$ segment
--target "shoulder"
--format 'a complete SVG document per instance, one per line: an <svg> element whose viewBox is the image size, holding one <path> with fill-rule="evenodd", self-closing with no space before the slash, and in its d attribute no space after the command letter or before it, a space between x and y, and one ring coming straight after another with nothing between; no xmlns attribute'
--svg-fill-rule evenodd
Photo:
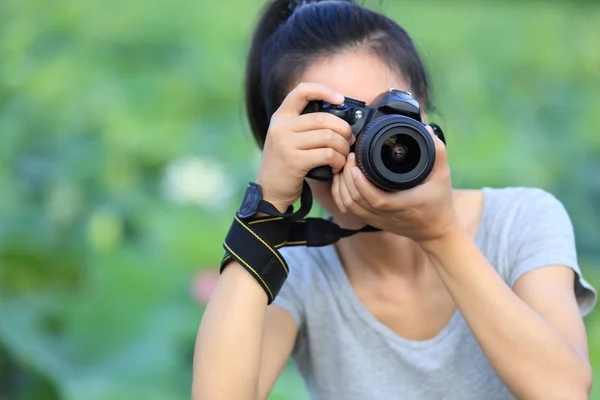
<svg viewBox="0 0 600 400"><path fill-rule="evenodd" d="M498 205L503 205L506 207L521 208L535 204L555 205L560 204L560 201L551 193L543 189L531 187L511 187L497 188L485 187L481 189L485 200L490 200L494 202Z"/></svg>
<svg viewBox="0 0 600 400"><path fill-rule="evenodd" d="M566 209L558 198L545 190L534 188L511 187L500 189L483 188L486 199L485 212L487 223L482 219L482 224L487 232L485 239L486 249L496 263L497 268L512 288L519 278L530 271L547 266L563 266L572 269L575 273L574 291L582 314L588 313L594 306L596 299L595 289L584 279L578 261L573 224Z"/></svg>
<svg viewBox="0 0 600 400"><path fill-rule="evenodd" d="M575 239L572 224L568 214L561 202L549 192L538 188L518 187L492 188L486 187L482 189L484 204L477 236L477 242L481 249L507 282L515 282L515 270L528 269L545 265L542 263L576 265ZM555 255L557 257L545 257L542 261L543 256Z"/></svg>
<svg viewBox="0 0 600 400"><path fill-rule="evenodd" d="M539 188L525 187L516 187L494 188L482 187L484 206L481 222L485 225L495 227L502 226L506 229L522 231L523 228L544 222L549 223L558 223L562 229L571 229L570 219L564 206L559 199L548 191Z"/></svg>
<svg viewBox="0 0 600 400"><path fill-rule="evenodd" d="M485 205L480 224L481 235L480 236L481 244L489 257L494 260L499 271L512 286L518 277L529 270L548 265L564 265L577 269L577 261L574 232L570 218L564 206L553 194L540 188L509 187L505 188L483 188Z"/></svg>

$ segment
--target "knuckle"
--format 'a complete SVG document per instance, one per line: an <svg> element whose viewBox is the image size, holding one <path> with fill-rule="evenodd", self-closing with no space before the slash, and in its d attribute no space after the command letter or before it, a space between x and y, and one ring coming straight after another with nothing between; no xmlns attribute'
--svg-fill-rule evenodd
<svg viewBox="0 0 600 400"><path fill-rule="evenodd" d="M388 205L386 200L380 197L374 200L371 205L376 209L380 209L381 210L386 208L387 206Z"/></svg>
<svg viewBox="0 0 600 400"><path fill-rule="evenodd" d="M286 139L282 128L278 126L276 126L269 130L269 131L267 135L273 143L275 145L279 146L284 143L285 143L285 139Z"/></svg>
<svg viewBox="0 0 600 400"><path fill-rule="evenodd" d="M354 203L351 198L342 197L342 204L348 209L350 209L353 205Z"/></svg>
<svg viewBox="0 0 600 400"><path fill-rule="evenodd" d="M271 119L269 127L267 134L273 136L277 136L280 131L282 130L281 127L281 120L278 115L274 114L272 118Z"/></svg>
<svg viewBox="0 0 600 400"><path fill-rule="evenodd" d="M269 123L270 128L271 127L274 126L277 122L281 113L280 108L278 108L271 116Z"/></svg>
<svg viewBox="0 0 600 400"><path fill-rule="evenodd" d="M267 133L267 139L271 139L269 140L274 141L279 137L279 130L277 126L271 126Z"/></svg>
<svg viewBox="0 0 600 400"><path fill-rule="evenodd" d="M302 82L298 84L298 85L295 89L296 93L299 94L304 94L309 90L310 84L309 84L306 82Z"/></svg>
<svg viewBox="0 0 600 400"><path fill-rule="evenodd" d="M343 151L343 155L347 157L349 155L350 151L350 145L346 140L342 140L342 143L341 143Z"/></svg>
<svg viewBox="0 0 600 400"><path fill-rule="evenodd" d="M355 215L359 215L362 213L362 209L360 206L360 205L353 201L351 205L352 206L349 206L350 211Z"/></svg>
<svg viewBox="0 0 600 400"><path fill-rule="evenodd" d="M340 132L344 133L347 137L348 136L352 135L352 128L350 124L346 121L344 120L340 120L340 124L339 128Z"/></svg>
<svg viewBox="0 0 600 400"><path fill-rule="evenodd" d="M287 151L288 143L288 142L285 137L284 137L280 135L273 139L274 143L274 147L278 149L284 156Z"/></svg>
<svg viewBox="0 0 600 400"><path fill-rule="evenodd" d="M328 163L335 163L337 158L336 156L337 152L334 150L330 148L327 148L325 154L325 158Z"/></svg>
<svg viewBox="0 0 600 400"><path fill-rule="evenodd" d="M355 191L351 191L350 194L352 198L355 202L359 202L360 201L360 197L359 193Z"/></svg>
<svg viewBox="0 0 600 400"><path fill-rule="evenodd" d="M441 139L439 139L439 138L435 136L433 137L435 149L440 152L444 150L445 150L445 146Z"/></svg>
<svg viewBox="0 0 600 400"><path fill-rule="evenodd" d="M436 149L436 150L437 155L439 155L442 161L446 161L448 157L447 151L446 148L440 140Z"/></svg>
<svg viewBox="0 0 600 400"><path fill-rule="evenodd" d="M341 214L344 215L348 215L349 213L349 211L343 203L343 202L341 199L336 202L336 203L338 207Z"/></svg>
<svg viewBox="0 0 600 400"><path fill-rule="evenodd" d="M326 120L326 116L327 114L319 112L312 114L313 121L314 121L316 125L320 125L321 126L325 125Z"/></svg>
<svg viewBox="0 0 600 400"><path fill-rule="evenodd" d="M325 141L325 142L330 143L334 141L335 139L335 133L331 130L327 129L323 131L323 137Z"/></svg>

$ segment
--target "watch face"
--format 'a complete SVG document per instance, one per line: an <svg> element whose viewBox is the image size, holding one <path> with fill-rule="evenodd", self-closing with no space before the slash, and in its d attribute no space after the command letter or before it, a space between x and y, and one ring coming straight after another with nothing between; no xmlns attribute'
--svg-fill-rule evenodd
<svg viewBox="0 0 600 400"><path fill-rule="evenodd" d="M238 218L248 218L253 216L256 214L259 204L262 199L262 192L260 187L258 184L251 182L248 186L241 204L239 211L237 213Z"/></svg>

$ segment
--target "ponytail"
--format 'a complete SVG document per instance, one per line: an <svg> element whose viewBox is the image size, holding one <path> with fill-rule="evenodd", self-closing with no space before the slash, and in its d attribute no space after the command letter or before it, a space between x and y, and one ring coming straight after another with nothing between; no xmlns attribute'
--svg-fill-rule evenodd
<svg viewBox="0 0 600 400"><path fill-rule="evenodd" d="M253 36L250 48L246 69L245 94L246 108L251 128L260 147L262 149L269 124L270 117L267 114L265 100L262 91L263 82L262 76L262 56L264 45L277 29L292 15L294 0L274 0L264 8ZM257 135L258 132L264 132L264 134Z"/></svg>

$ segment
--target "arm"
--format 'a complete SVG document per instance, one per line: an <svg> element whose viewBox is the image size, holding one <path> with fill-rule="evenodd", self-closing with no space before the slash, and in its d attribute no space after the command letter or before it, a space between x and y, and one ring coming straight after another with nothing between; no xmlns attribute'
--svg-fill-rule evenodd
<svg viewBox="0 0 600 400"><path fill-rule="evenodd" d="M283 310L275 306L267 307L267 297L261 286L237 262L233 262L224 269L202 319L197 338L194 359L194 368L192 396L193 400L232 399L238 400L266 398L291 353L298 330L292 318Z"/></svg>
<svg viewBox="0 0 600 400"><path fill-rule="evenodd" d="M464 231L456 228L440 239L421 244L452 296L490 363L511 392L521 399L588 399L591 388L592 375L587 353L587 340L573 291L574 272L568 267L555 266L537 269L522 276L515 285L515 291L511 290Z"/></svg>
<svg viewBox="0 0 600 400"><path fill-rule="evenodd" d="M231 262L223 271L203 317L197 337L194 366L193 400L230 399L239 400L265 398L292 351L298 331L298 327L291 316L281 309L271 306L267 312L268 297L257 281L236 262ZM311 169L328 164L335 173L343 167L351 144L355 141L350 124L335 116L325 113L301 114L310 100L323 100L337 105L344 101L344 97L325 85L313 83L302 83L290 92L271 119L256 182L261 185L264 199L283 212L300 197L305 176Z"/></svg>
<svg viewBox="0 0 600 400"><path fill-rule="evenodd" d="M570 265L576 257L570 222L566 213L548 198L531 205L527 228L515 233L521 240L515 244L515 268L536 267L515 282L514 291L508 286L462 228L453 206L450 174L445 147L430 131L436 146L436 162L430 175L424 183L410 190L388 193L372 185L356 165L355 158L351 155L339 179L333 179L332 192L334 200L342 212L350 212L375 227L410 238L420 245L437 271L461 312L490 363L511 392L521 399L587 399L591 388L591 368L588 360L585 331L575 298L573 287L573 270L564 266L550 266L554 264ZM558 214L558 222L546 217Z"/></svg>

